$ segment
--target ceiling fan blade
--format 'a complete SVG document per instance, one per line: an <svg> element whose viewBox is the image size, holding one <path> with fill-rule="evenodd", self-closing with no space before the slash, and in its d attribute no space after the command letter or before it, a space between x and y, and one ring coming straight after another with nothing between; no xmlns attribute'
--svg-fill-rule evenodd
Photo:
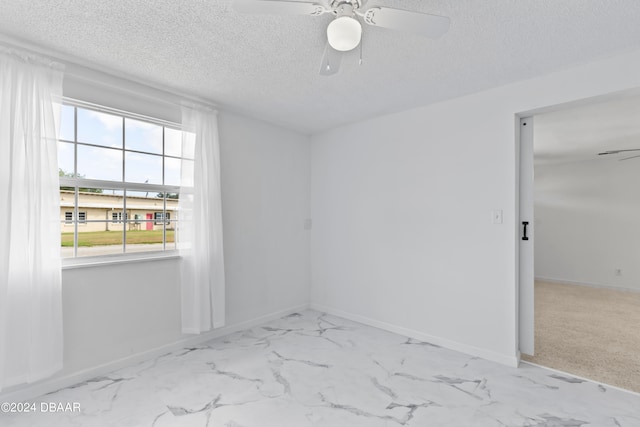
<svg viewBox="0 0 640 427"><path fill-rule="evenodd" d="M633 156L628 157L620 159L618 160L620 161L627 160L635 158L640 157L640 155L635 155ZM629 150L627 151L631 151L633 150ZM638 150L634 150L632 151L636 151Z"/></svg>
<svg viewBox="0 0 640 427"><path fill-rule="evenodd" d="M640 149L623 149L621 150L609 150L604 152L598 153L598 155L602 155L617 154L622 152L639 151L640 151Z"/></svg>
<svg viewBox="0 0 640 427"><path fill-rule="evenodd" d="M338 73L343 55L343 53L335 50L327 43L324 54L322 60L320 71L320 75L327 76L333 75Z"/></svg>
<svg viewBox="0 0 640 427"><path fill-rule="evenodd" d="M448 31L450 24L450 19L446 17L423 13L383 7L373 7L365 10L362 14L365 22L370 25L401 31L409 32L431 38L436 38L441 36Z"/></svg>
<svg viewBox="0 0 640 427"><path fill-rule="evenodd" d="M234 3L235 10L242 13L251 14L266 14L289 15L306 15L317 16L329 12L324 6L318 3L276 0L236 0Z"/></svg>

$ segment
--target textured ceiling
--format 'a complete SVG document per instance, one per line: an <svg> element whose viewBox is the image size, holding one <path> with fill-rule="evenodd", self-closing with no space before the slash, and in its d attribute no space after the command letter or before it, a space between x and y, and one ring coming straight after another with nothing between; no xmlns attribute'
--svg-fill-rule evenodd
<svg viewBox="0 0 640 427"><path fill-rule="evenodd" d="M640 155L640 151L598 156L598 153L610 150L640 149L640 97L636 94L605 101L596 102L578 107L540 115L534 117L534 148L536 165L561 164L593 160L597 159L603 163L614 162L630 156Z"/></svg>
<svg viewBox="0 0 640 427"><path fill-rule="evenodd" d="M618 53L640 48L640 0L374 0L381 5L447 16L451 18L450 31L437 41L366 25L363 37L364 62L359 67L355 51L343 60L341 73L330 77L319 76L318 71L326 40L325 29L331 17L240 15L233 10L231 0L165 0L143 1L117 0L0 0L0 33L83 59L91 63L163 86L209 99L223 107L307 133L311 133L366 118L450 98L550 72Z"/></svg>

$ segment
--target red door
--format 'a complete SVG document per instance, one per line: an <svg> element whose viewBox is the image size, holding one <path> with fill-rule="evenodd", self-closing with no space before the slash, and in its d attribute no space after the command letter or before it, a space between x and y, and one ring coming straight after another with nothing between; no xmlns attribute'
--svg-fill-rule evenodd
<svg viewBox="0 0 640 427"><path fill-rule="evenodd" d="M153 222L151 221L147 221L146 224L146 230L153 230ZM148 220L152 220L153 218L153 214L151 213L147 213L146 215L146 219Z"/></svg>

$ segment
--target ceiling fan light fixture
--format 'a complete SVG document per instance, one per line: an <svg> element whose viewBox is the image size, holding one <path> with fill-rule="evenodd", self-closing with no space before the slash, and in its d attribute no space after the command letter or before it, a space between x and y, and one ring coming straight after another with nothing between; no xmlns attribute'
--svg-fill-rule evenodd
<svg viewBox="0 0 640 427"><path fill-rule="evenodd" d="M338 51L349 51L357 47L361 41L362 29L360 22L355 18L348 16L340 16L332 21L327 28L327 36L329 45L334 49Z"/></svg>

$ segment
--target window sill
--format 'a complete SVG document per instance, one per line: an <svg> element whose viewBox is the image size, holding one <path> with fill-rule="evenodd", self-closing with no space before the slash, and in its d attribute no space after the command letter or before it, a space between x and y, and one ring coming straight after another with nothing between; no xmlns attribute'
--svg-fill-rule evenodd
<svg viewBox="0 0 640 427"><path fill-rule="evenodd" d="M161 253L140 253L125 255L113 255L93 257L77 258L62 259L62 270L111 265L127 263L134 263L173 259L179 259L180 256L177 250L172 251L165 251Z"/></svg>

